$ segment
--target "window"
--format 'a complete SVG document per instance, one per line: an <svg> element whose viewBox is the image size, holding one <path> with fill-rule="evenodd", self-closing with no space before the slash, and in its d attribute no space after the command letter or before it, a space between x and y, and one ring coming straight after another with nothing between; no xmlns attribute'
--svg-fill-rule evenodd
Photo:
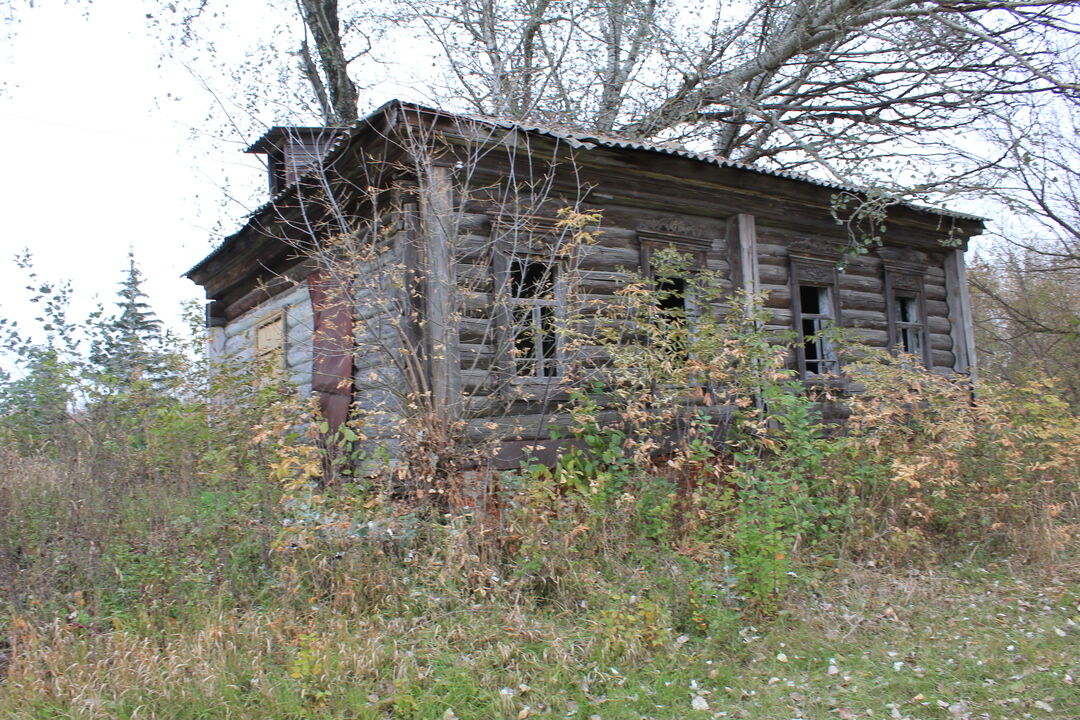
<svg viewBox="0 0 1080 720"><path fill-rule="evenodd" d="M668 276L655 279L654 283L659 295L659 309L662 316L668 321L677 321L685 319L688 306L686 277L674 277Z"/></svg>
<svg viewBox="0 0 1080 720"><path fill-rule="evenodd" d="M828 329L840 326L840 318L835 266L834 261L816 258L793 257L791 266L792 304L793 325L797 334L796 363L800 376L805 378L839 372L839 363L835 348L828 337Z"/></svg>
<svg viewBox="0 0 1080 720"><path fill-rule="evenodd" d="M898 269L895 263L886 263L885 288L888 318L888 344L890 350L915 355L925 365L930 366L930 352L928 336L928 324L925 310L923 276L921 269L906 264Z"/></svg>
<svg viewBox="0 0 1080 720"><path fill-rule="evenodd" d="M514 257L510 259L507 289L510 307L512 340L512 353L517 377L557 377L559 373L559 341L557 332L558 302L556 295L557 265L540 258Z"/></svg>
<svg viewBox="0 0 1080 720"><path fill-rule="evenodd" d="M284 367L285 361L285 322L283 313L278 312L273 316L257 325L255 331L255 353L256 361L277 368Z"/></svg>
<svg viewBox="0 0 1080 720"><path fill-rule="evenodd" d="M568 360L561 334L571 285L575 282L574 275L565 268L574 266L575 249L569 244L570 232L557 218L509 212L492 218L492 238L491 269L496 301L494 308L497 347L494 361L502 378L520 383L535 381L543 384L564 374Z"/></svg>
<svg viewBox="0 0 1080 720"><path fill-rule="evenodd" d="M834 348L827 338L822 335L835 321L830 287L799 285L799 292L801 309L800 324L803 359L803 367L805 375L817 375L837 372L838 364Z"/></svg>
<svg viewBox="0 0 1080 720"><path fill-rule="evenodd" d="M707 267L707 248L711 245L710 241L646 231L639 231L641 246L641 266L643 275L653 281L655 289L660 292L660 312L668 319L684 319L693 309L692 289L686 278Z"/></svg>
<svg viewBox="0 0 1080 720"><path fill-rule="evenodd" d="M706 257L704 251L684 244L667 243L642 240L641 251L643 275L652 281L653 288L656 292L658 316L663 326L674 330L669 338L673 341L670 348L683 360L688 360L694 317L693 283L688 281L690 275L705 267Z"/></svg>
<svg viewBox="0 0 1080 720"><path fill-rule="evenodd" d="M902 297L898 296L895 300L896 316L893 321L896 323L898 338L897 348L903 352L921 356L923 344L922 339L923 326L919 318L917 307L917 299L912 297Z"/></svg>

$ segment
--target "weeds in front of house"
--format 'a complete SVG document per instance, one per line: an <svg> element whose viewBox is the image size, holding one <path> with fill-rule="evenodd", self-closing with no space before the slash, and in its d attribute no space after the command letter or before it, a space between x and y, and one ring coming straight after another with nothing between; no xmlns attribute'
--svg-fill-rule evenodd
<svg viewBox="0 0 1080 720"><path fill-rule="evenodd" d="M698 318L660 303L645 281L629 284L620 304L593 313L638 322L636 333L598 336L611 361L602 383L580 387L566 408L573 447L553 468L529 462L516 471L487 474L445 463L379 464L360 416L333 435L281 383L240 372L190 373L213 390L179 392L163 402L138 382L109 397L109 413L77 413L69 426L48 425L48 445L37 445L44 425L7 424L8 447L0 455L0 574L3 584L0 708L11 717L489 718L496 717L946 717L1074 715L1080 589L1075 572L1079 425L1048 384L970 387L861 350L847 372L865 390L845 400L850 415L842 431L821 421L836 402L824 384L811 394L784 368L788 342L772 336L752 298L733 298L726 319ZM690 288L701 303L722 300L704 275ZM412 468L428 467L418 482L401 476ZM479 482L485 495L460 492Z"/></svg>

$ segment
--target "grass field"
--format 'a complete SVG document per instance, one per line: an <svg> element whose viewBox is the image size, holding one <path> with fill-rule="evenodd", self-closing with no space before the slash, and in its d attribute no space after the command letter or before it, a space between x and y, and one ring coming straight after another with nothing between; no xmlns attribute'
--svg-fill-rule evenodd
<svg viewBox="0 0 1080 720"><path fill-rule="evenodd" d="M823 720L1080 719L1080 487L1080 425L1065 405L1048 402L1045 386L985 391L974 406L964 385L891 366L840 435L822 432L807 397L777 387L775 424L745 404L751 420L730 448L687 441L681 455L659 463L646 442L633 461L623 430L580 421L590 452L568 452L555 467L527 467L498 476L487 504L465 502L475 477L436 468L421 450L410 471L343 481L332 473L333 454L299 432L287 395L270 424L214 415L233 406L149 406L134 428L101 421L101 442L72 439L34 454L0 446L0 719L311 720L674 719ZM913 400L888 394L895 387L911 389Z"/></svg>
<svg viewBox="0 0 1080 720"><path fill-rule="evenodd" d="M10 718L483 718L733 718L846 720L852 718L1080 718L1080 579L1076 572L1036 573L971 563L936 572L889 572L847 567L817 585L819 593L797 592L779 617L758 627L733 619L725 637L695 637L662 631L621 645L595 612L570 613L494 602L440 609L440 597L419 597L401 612L351 616L318 607L304 613L212 610L174 625L161 618L134 618L104 630L60 622L46 629L15 628L16 646L7 681L0 685L0 709Z"/></svg>

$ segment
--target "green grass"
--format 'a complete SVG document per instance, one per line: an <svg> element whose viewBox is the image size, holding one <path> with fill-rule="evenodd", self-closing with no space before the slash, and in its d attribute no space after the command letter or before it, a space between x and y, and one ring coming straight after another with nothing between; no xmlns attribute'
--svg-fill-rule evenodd
<svg viewBox="0 0 1080 720"><path fill-rule="evenodd" d="M26 629L0 693L0 709L5 717L230 718L602 718L606 720L652 718L805 718L1080 718L1080 693L1074 683L1080 671L1080 578L1063 570L1058 575L1014 574L1001 567L985 569L965 565L942 573L893 573L847 568L813 592L798 594L777 619L736 625L722 638L678 636L671 632L655 647L629 642L623 652L612 652L598 612L584 608L578 613L526 607L492 599L445 610L446 600L419 599L407 610L353 616L327 608L303 611L207 609L199 622L141 624L130 620L104 632L88 632L59 623L50 628Z"/></svg>

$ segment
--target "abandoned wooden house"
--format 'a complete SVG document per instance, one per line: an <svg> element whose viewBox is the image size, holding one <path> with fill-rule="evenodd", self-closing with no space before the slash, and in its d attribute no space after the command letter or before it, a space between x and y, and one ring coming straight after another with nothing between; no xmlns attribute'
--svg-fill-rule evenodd
<svg viewBox="0 0 1080 720"><path fill-rule="evenodd" d="M762 294L773 326L797 333L790 364L805 378L838 370L836 355L816 331L830 325L852 328L866 344L911 352L935 372L974 374L975 362L963 250L983 226L977 217L901 204L888 207L887 228L867 254L843 255L851 237L836 218L838 199L864 197L854 189L689 152L683 149L456 114L393 101L346 129L273 127L247 151L266 155L271 199L251 214L244 226L186 274L206 291L210 351L218 360L262 358L280 367L303 393L316 393L326 417L336 425L355 407L369 414L368 424L391 426L419 407L453 418L470 434L499 440L495 464L515 465L525 449L549 437L559 403L566 398L569 354L558 331L572 292L593 298L610 297L634 271L649 276L651 257L662 247L688 254L696 267L712 272L730 289ZM600 225L588 242L572 246L565 208Z"/></svg>

